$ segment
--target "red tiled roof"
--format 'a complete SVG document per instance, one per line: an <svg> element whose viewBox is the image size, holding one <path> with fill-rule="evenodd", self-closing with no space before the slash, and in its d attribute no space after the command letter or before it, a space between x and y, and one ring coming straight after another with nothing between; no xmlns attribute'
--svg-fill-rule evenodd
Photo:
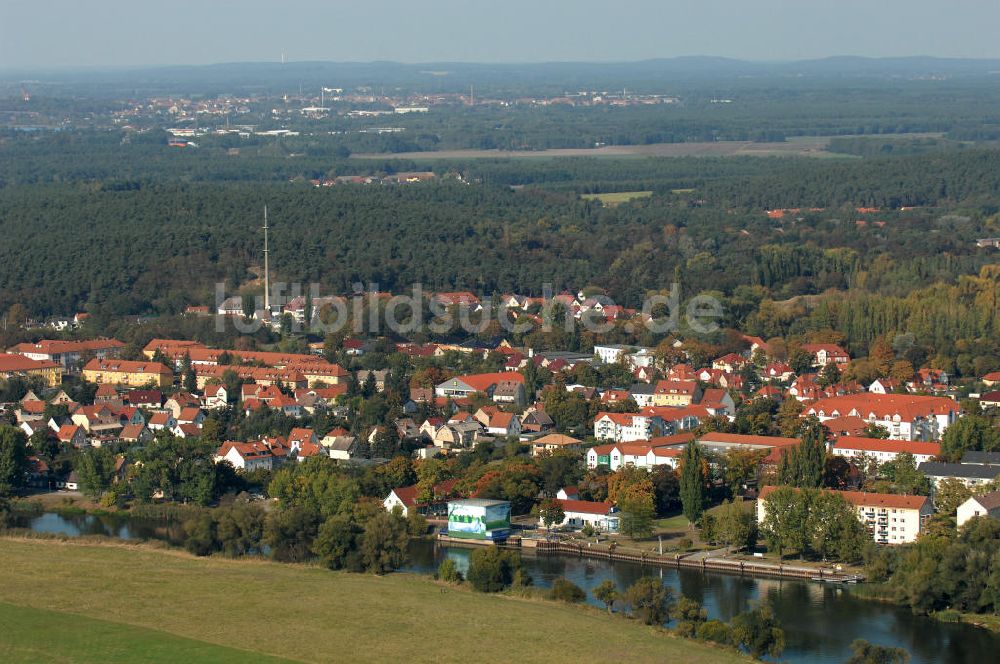
<svg viewBox="0 0 1000 664"><path fill-rule="evenodd" d="M565 512L571 512L601 515L606 515L612 509L613 505L608 502L597 502L580 500L564 499L557 499Z"/></svg>
<svg viewBox="0 0 1000 664"><path fill-rule="evenodd" d="M0 372L12 372L48 369L60 367L61 365L50 361L42 360L36 360L16 354L0 354Z"/></svg>
<svg viewBox="0 0 1000 664"><path fill-rule="evenodd" d="M454 378L464 383L478 392L485 392L492 386L501 382L514 382L524 384L524 379L523 375L517 372L498 372L494 373L475 374L460 376Z"/></svg>
<svg viewBox="0 0 1000 664"><path fill-rule="evenodd" d="M737 434L717 432L711 432L703 434L699 438L699 442L715 442L749 446L768 447L785 447L799 444L800 440L796 438L791 438L771 436Z"/></svg>
<svg viewBox="0 0 1000 664"><path fill-rule="evenodd" d="M120 372L155 375L172 374L173 372L167 367L161 363L148 361L133 361L113 359L102 359L94 358L84 366L84 371L97 371Z"/></svg>
<svg viewBox="0 0 1000 664"><path fill-rule="evenodd" d="M897 509L914 509L919 510L929 499L925 496L915 496L861 492L855 491L840 491L824 489L825 491L842 496L847 501L855 506L896 508ZM766 486L761 489L759 499L763 500L779 487Z"/></svg>
<svg viewBox="0 0 1000 664"><path fill-rule="evenodd" d="M802 413L803 416L823 412L825 416L841 416L855 414L865 419L870 414L875 414L878 419L883 419L897 415L909 421L921 417L959 411L961 406L955 401L946 397L903 394L892 394L884 395L865 393L824 398L817 401Z"/></svg>
<svg viewBox="0 0 1000 664"><path fill-rule="evenodd" d="M679 380L661 380L656 383L654 390L656 394L672 394L693 395L697 388L697 384L695 381Z"/></svg>
<svg viewBox="0 0 1000 664"><path fill-rule="evenodd" d="M412 485L410 486L394 488L393 491L402 503L408 508L418 505L416 498L418 491L418 485ZM451 494L459 481L455 479L449 479L434 485L433 492L435 496L447 496Z"/></svg>
<svg viewBox="0 0 1000 664"><path fill-rule="evenodd" d="M855 449L865 451L898 453L907 452L914 454L936 456L940 455L940 444L935 442L924 442L893 440L848 436L841 436L833 446L839 449Z"/></svg>
<svg viewBox="0 0 1000 664"><path fill-rule="evenodd" d="M66 340L40 340L35 343L26 342L14 346L11 350L18 353L38 353L47 355L69 353L81 353L89 351L99 351L125 347L123 342L113 339L95 339L91 340L70 341Z"/></svg>

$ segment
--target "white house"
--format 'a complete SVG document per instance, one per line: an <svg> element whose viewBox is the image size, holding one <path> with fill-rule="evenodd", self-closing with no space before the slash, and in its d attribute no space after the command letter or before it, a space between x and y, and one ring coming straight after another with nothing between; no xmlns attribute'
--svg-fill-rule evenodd
<svg viewBox="0 0 1000 664"><path fill-rule="evenodd" d="M632 413L613 413L603 412L596 415L594 421L594 436L599 440L611 440L617 442L626 442L638 440L646 440L662 432L663 423L659 417Z"/></svg>
<svg viewBox="0 0 1000 664"><path fill-rule="evenodd" d="M486 429L487 433L499 436L518 436L521 432L521 428L520 421L514 413L496 412L490 416Z"/></svg>
<svg viewBox="0 0 1000 664"><path fill-rule="evenodd" d="M205 386L203 400L204 408L210 410L216 410L223 409L229 404L229 395L227 390L223 384L209 384Z"/></svg>
<svg viewBox="0 0 1000 664"><path fill-rule="evenodd" d="M1000 519L1000 490L988 493L971 497L957 508L957 524L960 529L966 522L975 517L987 517L995 519Z"/></svg>
<svg viewBox="0 0 1000 664"><path fill-rule="evenodd" d="M617 507L607 502L597 502L578 500L557 499L565 514L563 521L553 527L566 527L574 529L579 529L589 525L596 530L604 532L618 532L620 525L620 518Z"/></svg>
<svg viewBox="0 0 1000 664"><path fill-rule="evenodd" d="M587 451L587 469L593 469L603 465L613 472L624 466L631 466L645 468L651 468L661 465L666 465L676 469L680 457L683 453L683 445L665 445L655 446L648 443L633 442L590 447Z"/></svg>
<svg viewBox="0 0 1000 664"><path fill-rule="evenodd" d="M883 544L902 544L915 541L927 519L933 514L933 506L927 497L845 491L824 490L841 496L855 508L859 519L865 526L875 542ZM762 489L757 502L758 522L762 524L766 516L766 506L767 498L777 487L767 486Z"/></svg>
<svg viewBox="0 0 1000 664"><path fill-rule="evenodd" d="M849 458L865 457L876 460L879 464L894 460L898 454L905 452L911 453L918 464L929 461L940 454L940 443L931 442L888 440L849 436L840 436L833 445L831 451L833 455Z"/></svg>
<svg viewBox="0 0 1000 664"><path fill-rule="evenodd" d="M269 470L273 469L274 457L270 449L263 442L252 442L248 443L228 441L221 445L215 456L216 463L224 460L229 462L237 469L251 471L262 469Z"/></svg>
<svg viewBox="0 0 1000 664"><path fill-rule="evenodd" d="M879 425L888 431L891 440L922 441L939 440L949 425L959 418L962 410L957 402L946 397L941 397L907 394L883 394L865 393L818 399L802 412L802 416L815 415L821 422L847 416L859 417L867 423Z"/></svg>
<svg viewBox="0 0 1000 664"><path fill-rule="evenodd" d="M918 464L918 470L928 477L935 487L942 480L948 478L958 479L963 482L966 486L973 487L986 484L1000 476L1000 465L995 465L960 463L945 463L932 461Z"/></svg>

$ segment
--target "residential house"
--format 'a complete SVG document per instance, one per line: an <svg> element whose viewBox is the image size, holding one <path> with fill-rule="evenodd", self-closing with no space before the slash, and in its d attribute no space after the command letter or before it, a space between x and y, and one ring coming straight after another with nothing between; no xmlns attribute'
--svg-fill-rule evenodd
<svg viewBox="0 0 1000 664"><path fill-rule="evenodd" d="M172 433L179 438L199 438L202 433L202 428L200 425L192 423L179 423L172 429Z"/></svg>
<svg viewBox="0 0 1000 664"><path fill-rule="evenodd" d="M521 429L523 433L538 433L550 430L554 427L554 423L550 416L541 408L529 408L523 415L521 421Z"/></svg>
<svg viewBox="0 0 1000 664"><path fill-rule="evenodd" d="M823 490L842 497L854 507L859 519L866 528L875 542L882 544L905 544L916 540L928 518L933 514L933 507L929 498L922 496L915 496L845 491ZM766 516L767 498L777 487L767 486L762 489L757 502L758 523L763 523Z"/></svg>
<svg viewBox="0 0 1000 664"><path fill-rule="evenodd" d="M554 524L554 528L568 528L576 530L589 526L599 532L617 533L620 528L620 519L618 507L609 502L598 502L568 499L557 499L564 513L564 518L560 523ZM539 524L545 526L540 518Z"/></svg>
<svg viewBox="0 0 1000 664"><path fill-rule="evenodd" d="M890 378L881 378L874 381L868 386L868 391L874 394L878 394L885 395L899 392L903 387L902 381Z"/></svg>
<svg viewBox="0 0 1000 664"><path fill-rule="evenodd" d="M906 452L912 454L917 464L929 461L940 455L940 444L936 442L931 442L888 440L863 437L845 436L840 436L834 443L831 449L833 455L851 459L863 457L874 460L881 464L895 459L898 454Z"/></svg>
<svg viewBox="0 0 1000 664"><path fill-rule="evenodd" d="M73 424L62 425L56 434L56 436L60 443L71 445L76 448L81 448L87 445L86 430L81 426Z"/></svg>
<svg viewBox="0 0 1000 664"><path fill-rule="evenodd" d="M193 395L183 392L177 392L168 398L163 404L162 408L172 414L175 419L178 419L185 408L200 407L200 399Z"/></svg>
<svg viewBox="0 0 1000 664"><path fill-rule="evenodd" d="M595 414L594 425L594 436L599 440L611 440L617 442L624 442L647 439L662 433L663 425L662 420L656 416L628 413L614 413L603 412Z"/></svg>
<svg viewBox="0 0 1000 664"><path fill-rule="evenodd" d="M482 431L482 427L478 422L473 421L469 422L458 422L448 423L438 428L434 433L432 441L436 447L441 447L446 449L471 447L478 438Z"/></svg>
<svg viewBox="0 0 1000 664"><path fill-rule="evenodd" d="M727 390L719 388L710 388L705 390L698 404L706 409L710 415L717 416L729 416L735 414L736 406L734 400Z"/></svg>
<svg viewBox="0 0 1000 664"><path fill-rule="evenodd" d="M582 441L572 437L556 433L552 433L535 439L531 442L531 448L532 456L536 457L546 453L558 450L580 450L582 446Z"/></svg>
<svg viewBox="0 0 1000 664"><path fill-rule="evenodd" d="M950 478L959 480L969 487L974 487L987 484L1000 477L1000 465L992 465L973 463L950 463L929 461L918 464L918 470L926 476L936 488L937 484L944 479Z"/></svg>
<svg viewBox="0 0 1000 664"><path fill-rule="evenodd" d="M40 378L47 386L55 386L61 384L63 375L63 367L58 363L46 360L37 360L17 354L6 354L0 353L0 378L7 379L16 377L33 378Z"/></svg>
<svg viewBox="0 0 1000 664"><path fill-rule="evenodd" d="M815 415L821 422L845 416L859 417L869 423L881 426L889 432L890 439L897 440L920 441L939 440L949 425L958 419L961 413L959 404L954 400L944 397L904 394L883 395L867 393L855 395L847 395L820 399L803 410L802 416Z"/></svg>
<svg viewBox="0 0 1000 664"><path fill-rule="evenodd" d="M487 433L498 436L518 436L521 432L520 425L520 421L516 415L512 413L502 412L495 412L489 419L486 429Z"/></svg>
<svg viewBox="0 0 1000 664"><path fill-rule="evenodd" d="M268 446L262 442L243 442L227 441L220 446L215 455L215 462L228 461L234 468L249 472L257 470L271 470L274 465L274 458Z"/></svg>
<svg viewBox="0 0 1000 664"><path fill-rule="evenodd" d="M288 442L293 452L299 452L302 445L307 443L313 445L318 445L320 440L312 428L296 427L291 430L288 436Z"/></svg>
<svg viewBox="0 0 1000 664"><path fill-rule="evenodd" d="M989 493L973 496L968 499L959 506L956 511L957 521L957 526L960 528L971 519L976 517L991 518L996 520L1000 519L1000 491L994 491Z"/></svg>
<svg viewBox="0 0 1000 664"><path fill-rule="evenodd" d="M117 357L125 346L123 342L113 339L95 339L78 341L56 340L43 340L33 343L27 342L19 344L10 349L10 352L35 360L59 364L64 371L74 371L79 369L85 358L92 358L101 359Z"/></svg>
<svg viewBox="0 0 1000 664"><path fill-rule="evenodd" d="M434 388L436 396L457 399L466 398L476 393L482 393L493 399L494 392L500 383L504 383L506 387L502 398L508 403L516 403L517 394L511 394L510 382L519 383L522 389L520 396L522 404L524 398L523 387L524 379L522 374L515 372L496 372L498 373L477 374L453 377L441 383Z"/></svg>
<svg viewBox="0 0 1000 664"><path fill-rule="evenodd" d="M368 382L368 376L371 375L373 384L376 391L380 392L384 391L388 379L390 374L389 370L359 370L356 375L357 385L362 386Z"/></svg>
<svg viewBox="0 0 1000 664"><path fill-rule="evenodd" d="M383 502L385 509L390 512L398 509L402 517L407 517L412 509L425 516L441 516L446 515L447 500L456 496L455 487L459 481L453 479L444 481L433 486L432 490L433 498L428 502L419 502L417 498L419 493L418 485L393 488Z"/></svg>
<svg viewBox="0 0 1000 664"><path fill-rule="evenodd" d="M653 406L687 406L697 402L701 396L701 387L697 382L682 380L661 380L656 383L653 399Z"/></svg>
<svg viewBox="0 0 1000 664"><path fill-rule="evenodd" d="M199 427L202 425L206 417L204 412L197 406L182 407L180 414L176 418L177 424L193 424Z"/></svg>
<svg viewBox="0 0 1000 664"><path fill-rule="evenodd" d="M123 398L124 402L130 405L138 408L157 409L161 407L163 402L163 393L157 390L131 390L124 393Z"/></svg>
<svg viewBox="0 0 1000 664"><path fill-rule="evenodd" d="M168 430L173 430L178 424L177 420L171 412L167 411L159 411L151 415L148 425L148 428L153 431Z"/></svg>
<svg viewBox="0 0 1000 664"><path fill-rule="evenodd" d="M765 380L779 382L786 382L790 380L794 377L795 373L790 365L782 362L774 362L765 366L762 372L762 376Z"/></svg>
<svg viewBox="0 0 1000 664"><path fill-rule="evenodd" d="M170 386L173 382L173 373L171 369L159 362L143 362L112 359L96 359L91 360L84 366L83 373L85 380L95 383L105 383L135 387L141 387L149 385L160 387Z"/></svg>
<svg viewBox="0 0 1000 664"><path fill-rule="evenodd" d="M346 435L330 436L328 435L322 439L321 444L328 451L330 458L337 460L346 461L356 458L359 454L359 449L357 440L354 436Z"/></svg>
<svg viewBox="0 0 1000 664"><path fill-rule="evenodd" d="M219 384L208 384L205 386L202 400L204 408L208 410L220 410L226 408L229 403L229 396L228 391L224 385Z"/></svg>
<svg viewBox="0 0 1000 664"><path fill-rule="evenodd" d="M146 425L142 424L129 424L121 429L120 437L123 442L135 444L137 443L141 444L152 440L153 435Z"/></svg>
<svg viewBox="0 0 1000 664"><path fill-rule="evenodd" d="M655 391L655 387L647 382L640 382L632 385L629 389L629 394L638 406L642 408L647 406L654 405Z"/></svg>
<svg viewBox="0 0 1000 664"><path fill-rule="evenodd" d="M980 395L979 403L982 408L996 408L1000 407L1000 391L992 391Z"/></svg>
<svg viewBox="0 0 1000 664"><path fill-rule="evenodd" d="M851 359L849 354L842 348L835 344L803 344L801 349L813 357L813 366L822 367L832 363L842 367L850 363Z"/></svg>

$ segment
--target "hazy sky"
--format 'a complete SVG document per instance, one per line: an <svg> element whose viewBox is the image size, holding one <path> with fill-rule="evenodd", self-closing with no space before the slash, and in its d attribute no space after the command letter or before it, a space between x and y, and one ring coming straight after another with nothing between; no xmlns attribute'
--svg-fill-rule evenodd
<svg viewBox="0 0 1000 664"><path fill-rule="evenodd" d="M619 61L683 55L716 55L758 60L785 60L845 54L874 56L921 55L969 57L1000 57L996 30L1000 22L1000 2L989 0L357 0L267 0L0 0L0 68L87 66L124 66L278 60L284 51L290 60L537 62L559 60Z"/></svg>

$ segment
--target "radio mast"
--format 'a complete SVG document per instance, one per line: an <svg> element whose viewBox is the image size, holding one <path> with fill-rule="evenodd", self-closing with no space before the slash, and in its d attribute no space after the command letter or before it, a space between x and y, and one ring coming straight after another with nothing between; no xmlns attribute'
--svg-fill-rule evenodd
<svg viewBox="0 0 1000 664"><path fill-rule="evenodd" d="M269 293L270 289L269 282L269 260L268 237L268 222L267 207L265 203L264 210L264 248L263 252L264 256L264 281L265 285L264 302L264 310L270 315L270 310Z"/></svg>

